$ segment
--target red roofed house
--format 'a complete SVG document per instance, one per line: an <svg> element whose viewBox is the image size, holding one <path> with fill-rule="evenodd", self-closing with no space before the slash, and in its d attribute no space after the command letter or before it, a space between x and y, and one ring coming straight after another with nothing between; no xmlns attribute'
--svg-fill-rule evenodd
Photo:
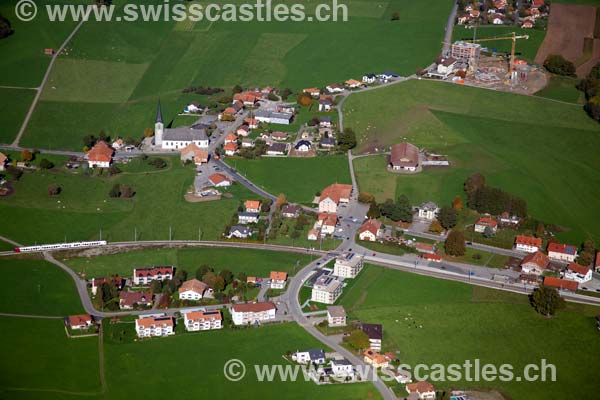
<svg viewBox="0 0 600 400"><path fill-rule="evenodd" d="M70 328L74 330L75 329L79 330L82 329L87 329L92 326L93 322L92 316L88 314L83 314L79 315L70 315L68 318L68 323Z"/></svg>
<svg viewBox="0 0 600 400"><path fill-rule="evenodd" d="M270 274L270 285L271 289L282 289L285 287L287 278L287 273L285 272L275 271L271 271Z"/></svg>
<svg viewBox="0 0 600 400"><path fill-rule="evenodd" d="M238 141L237 140L237 135L233 133L229 133L229 134L225 136L224 142L225 144Z"/></svg>
<svg viewBox="0 0 600 400"><path fill-rule="evenodd" d="M134 277L134 285L148 284L154 280L160 280L160 281L173 279L174 268L171 266L162 266L160 267L155 267L139 269L134 269L133 273Z"/></svg>
<svg viewBox="0 0 600 400"><path fill-rule="evenodd" d="M259 122L256 118L247 118L243 121L248 124L249 129L254 129L258 128Z"/></svg>
<svg viewBox="0 0 600 400"><path fill-rule="evenodd" d="M440 262L442 261L442 257L441 256L436 254L432 254L426 253L427 254L423 254L422 258L428 261L435 262Z"/></svg>
<svg viewBox="0 0 600 400"><path fill-rule="evenodd" d="M246 212L257 213L259 213L261 209L261 202L257 200L246 200L244 204Z"/></svg>
<svg viewBox="0 0 600 400"><path fill-rule="evenodd" d="M208 150L202 149L194 143L190 143L190 144L182 149L180 155L180 160L183 161L192 160L196 165L200 165L208 162L209 155Z"/></svg>
<svg viewBox="0 0 600 400"><path fill-rule="evenodd" d="M537 251L538 252L527 254L529 255L525 256L520 265L524 274L531 274L540 275L547 269L550 262L549 258L543 252Z"/></svg>
<svg viewBox="0 0 600 400"><path fill-rule="evenodd" d="M408 383L405 389L409 394L413 394L413 393L417 394L418 398L422 400L433 400L436 398L436 394L434 386L430 383L425 381L419 381L414 383Z"/></svg>
<svg viewBox="0 0 600 400"><path fill-rule="evenodd" d="M218 173L217 173L210 175L209 178L208 177L210 184L216 187L224 187L231 186L232 182L232 180L226 176L222 174Z"/></svg>
<svg viewBox="0 0 600 400"><path fill-rule="evenodd" d="M536 252L540 250L542 246L542 239L528 236L517 235L515 239L515 250L529 252L527 253L532 253Z"/></svg>
<svg viewBox="0 0 600 400"><path fill-rule="evenodd" d="M483 233L488 226L492 229L493 233L497 231L497 222L493 219L489 217L484 217L479 219L476 223L474 228L475 232Z"/></svg>
<svg viewBox="0 0 600 400"><path fill-rule="evenodd" d="M241 303L232 305L230 310L231 312L233 323L236 325L246 325L275 319L276 315L276 307L274 303L270 302L257 302L255 303Z"/></svg>
<svg viewBox="0 0 600 400"><path fill-rule="evenodd" d="M87 152L86 157L90 168L98 167L101 168L108 168L112 162L112 158L114 151L105 141L99 141Z"/></svg>
<svg viewBox="0 0 600 400"><path fill-rule="evenodd" d="M381 222L375 219L367 219L362 225L359 230L359 239L365 241L369 241L373 242L377 240L382 234Z"/></svg>
<svg viewBox="0 0 600 400"><path fill-rule="evenodd" d="M93 295L96 295L98 288L104 283L111 282L111 281L115 282L115 284L118 290L122 290L123 287L125 282L125 279L121 277L117 276L113 277L111 277L105 278L104 277L98 278L92 278L91 283L91 291Z"/></svg>
<svg viewBox="0 0 600 400"><path fill-rule="evenodd" d="M424 243L419 242L415 244L415 248L418 252L423 253L434 254L436 250L434 244Z"/></svg>
<svg viewBox="0 0 600 400"><path fill-rule="evenodd" d="M315 98L319 97L320 93L320 90L316 88L308 88L303 90L303 93L307 94Z"/></svg>
<svg viewBox="0 0 600 400"><path fill-rule="evenodd" d="M320 213L317 221L316 225L321 228L321 236L324 236L328 234L333 234L338 221L337 215L332 213Z"/></svg>
<svg viewBox="0 0 600 400"><path fill-rule="evenodd" d="M212 311L192 311L183 313L184 324L187 331L196 331L207 330L222 329L222 315L220 310L214 310Z"/></svg>
<svg viewBox="0 0 600 400"><path fill-rule="evenodd" d="M207 284L203 282L196 279L192 279L184 282L181 286L178 291L180 299L187 300L199 300L206 297L212 297L213 291Z"/></svg>
<svg viewBox="0 0 600 400"><path fill-rule="evenodd" d="M576 246L562 244L552 242L554 243L549 243L547 248L548 252L548 256L552 259L559 261L567 262L571 263L574 262L578 254Z"/></svg>
<svg viewBox="0 0 600 400"><path fill-rule="evenodd" d="M135 321L137 335L141 338L148 337L156 337L172 335L175 333L173 328L175 324L172 317L141 317Z"/></svg>
<svg viewBox="0 0 600 400"><path fill-rule="evenodd" d="M391 154L389 160L390 167L394 170L402 170L412 172L416 172L419 165L419 151L417 147L407 142L403 142L391 147Z"/></svg>
<svg viewBox="0 0 600 400"><path fill-rule="evenodd" d="M543 282L544 285L556 288L560 290L566 290L576 292L578 288L578 283L575 281L546 276Z"/></svg>
<svg viewBox="0 0 600 400"><path fill-rule="evenodd" d="M337 213L337 208L340 203L349 203L350 198L352 190L352 185L335 183L325 188L321 193L319 200L319 212Z"/></svg>
<svg viewBox="0 0 600 400"><path fill-rule="evenodd" d="M592 272L591 268L577 264L578 263L570 263L564 272L564 278L568 279L573 280L579 283L584 283L592 280Z"/></svg>
<svg viewBox="0 0 600 400"><path fill-rule="evenodd" d="M121 309L133 309L135 305L142 306L150 306L152 303L152 294L150 293L129 291L121 291L119 294L119 305Z"/></svg>
<svg viewBox="0 0 600 400"><path fill-rule="evenodd" d="M363 352L363 359L366 363L371 365L375 368L387 368L389 365L389 361L386 357L375 351L371 349L369 349Z"/></svg>
<svg viewBox="0 0 600 400"><path fill-rule="evenodd" d="M230 142L225 144L224 144L223 148L225 152L226 155L231 156L235 155L237 153L238 149L238 144L235 142Z"/></svg>

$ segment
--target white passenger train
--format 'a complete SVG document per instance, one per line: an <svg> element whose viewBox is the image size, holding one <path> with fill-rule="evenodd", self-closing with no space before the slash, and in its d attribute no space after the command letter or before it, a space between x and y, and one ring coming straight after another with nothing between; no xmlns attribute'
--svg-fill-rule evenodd
<svg viewBox="0 0 600 400"><path fill-rule="evenodd" d="M57 250L90 247L103 246L107 244L107 241L100 241L75 242L67 243L62 243L41 245L31 246L18 247L14 249L14 252L20 253L29 252L37 252Z"/></svg>

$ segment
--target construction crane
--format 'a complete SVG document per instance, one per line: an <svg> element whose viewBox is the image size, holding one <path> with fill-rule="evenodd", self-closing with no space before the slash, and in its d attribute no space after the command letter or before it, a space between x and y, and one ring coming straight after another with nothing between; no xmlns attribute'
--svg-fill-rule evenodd
<svg viewBox="0 0 600 400"><path fill-rule="evenodd" d="M468 40L462 40L465 42L476 43L489 41L506 40L512 40L512 45L510 58L509 71L509 79L512 79L514 69L516 42L519 39L529 39L529 35L518 35L514 32L512 32L512 36L504 37L498 37L478 39Z"/></svg>

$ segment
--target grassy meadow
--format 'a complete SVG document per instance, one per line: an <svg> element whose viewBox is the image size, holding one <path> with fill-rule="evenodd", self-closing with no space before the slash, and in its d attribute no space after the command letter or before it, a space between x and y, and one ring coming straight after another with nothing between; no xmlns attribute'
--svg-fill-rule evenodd
<svg viewBox="0 0 600 400"><path fill-rule="evenodd" d="M584 96L583 92L577 90L576 86L579 82L579 79L570 77L563 77L555 75L552 75L546 87L534 94L538 96L561 101L578 104L583 104Z"/></svg>
<svg viewBox="0 0 600 400"><path fill-rule="evenodd" d="M27 89L8 89L0 88L0 143L5 143L10 144L16 136L21 126L23 120L35 95L35 91Z"/></svg>
<svg viewBox="0 0 600 400"><path fill-rule="evenodd" d="M404 0L379 1L353 0L348 2L349 22L223 22L207 23L145 22L113 23L89 21L85 23L56 63L40 102L23 139L23 145L41 148L82 149L82 136L103 130L111 136L140 137L144 128L152 126L157 99L161 99L166 123L170 122L187 102L200 99L198 95L183 95L182 89L191 85L230 88L235 85L289 87L296 91L305 87L322 86L352 78L359 78L365 73L392 70L403 75L412 74L418 68L429 64L439 51L445 24L451 5L444 0L435 0L426 4ZM396 11L400 13L400 21L390 21L391 15Z"/></svg>
<svg viewBox="0 0 600 400"><path fill-rule="evenodd" d="M405 193L414 205L429 200L448 205L456 195L463 193L462 183L471 173L480 172L486 176L488 184L499 187L525 198L528 202L530 215L560 225L567 230L558 237L576 244L588 237L600 239L600 230L595 222L595 204L600 192L596 189L600 183L600 178L596 172L600 167L595 156L596 150L600 144L600 126L588 117L579 106L560 103L537 97L521 96L430 81L410 81L380 90L351 96L345 104L346 125L353 128L359 138L358 152L381 148L406 140L424 148L449 156L451 168L433 169L411 176L388 173L385 169L386 156L373 156L358 158L354 163L360 190L374 193L380 201Z"/></svg>
<svg viewBox="0 0 600 400"><path fill-rule="evenodd" d="M440 363L446 365L453 363L463 364L465 360L481 359L481 364L490 363L498 366L505 363L513 365L517 377L525 365L532 363L540 364L542 358L557 366L557 382L464 382L433 382L437 388L494 388L515 399L580 398L592 398L595 391L594 374L600 363L597 355L600 350L594 318L600 311L597 307L570 304L553 318L548 319L536 313L530 305L526 296L415 275L368 265L358 280L343 298L342 303L351 317L366 322L383 323L383 351L399 351L400 362L411 365ZM398 385L394 390L402 390Z"/></svg>
<svg viewBox="0 0 600 400"><path fill-rule="evenodd" d="M326 156L313 158L289 158L265 157L254 160L248 160L240 158L226 158L227 163L235 168L243 175L263 189L275 195L284 192L289 202L312 203L316 193L333 183L351 183L347 156Z"/></svg>

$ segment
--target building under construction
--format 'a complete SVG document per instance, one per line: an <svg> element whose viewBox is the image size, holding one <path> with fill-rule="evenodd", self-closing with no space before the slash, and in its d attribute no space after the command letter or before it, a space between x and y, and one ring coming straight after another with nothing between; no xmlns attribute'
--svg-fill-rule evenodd
<svg viewBox="0 0 600 400"><path fill-rule="evenodd" d="M474 61L476 63L478 62L481 52L482 48L480 44L462 41L455 41L451 46L451 51L450 56L458 60L470 62Z"/></svg>

